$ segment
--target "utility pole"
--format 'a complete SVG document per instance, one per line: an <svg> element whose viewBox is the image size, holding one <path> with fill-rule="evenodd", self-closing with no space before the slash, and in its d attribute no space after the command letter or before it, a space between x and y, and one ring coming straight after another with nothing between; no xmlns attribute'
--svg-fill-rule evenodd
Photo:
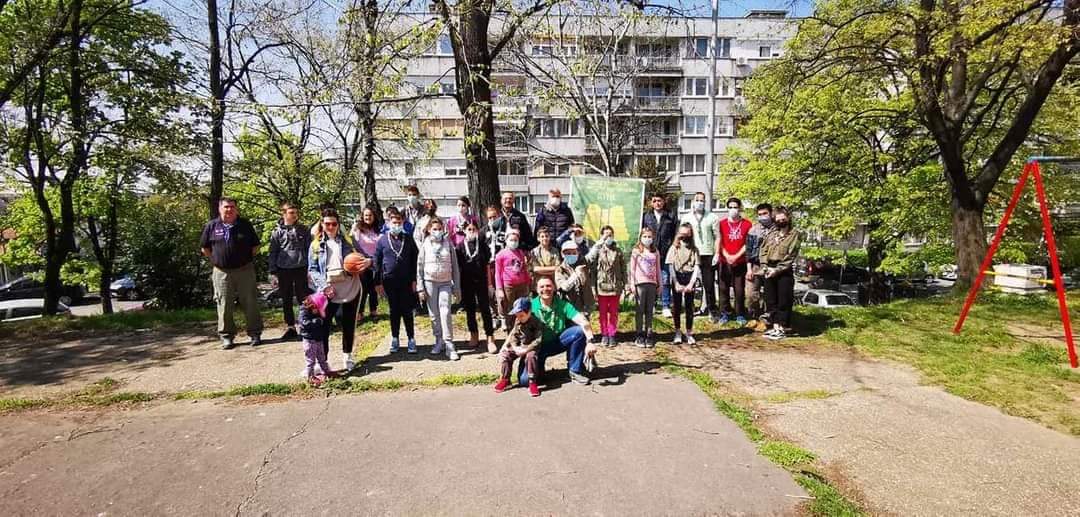
<svg viewBox="0 0 1080 517"><path fill-rule="evenodd" d="M710 75L707 81L709 104L709 115L707 121L707 126L709 149L705 162L706 166L706 176L707 188L705 193L706 201L706 210L711 211L713 207L713 202L716 162L715 157L716 121L717 65L720 48L719 41L719 0L712 0L712 10L713 32L709 46L711 50L710 57L711 62Z"/></svg>

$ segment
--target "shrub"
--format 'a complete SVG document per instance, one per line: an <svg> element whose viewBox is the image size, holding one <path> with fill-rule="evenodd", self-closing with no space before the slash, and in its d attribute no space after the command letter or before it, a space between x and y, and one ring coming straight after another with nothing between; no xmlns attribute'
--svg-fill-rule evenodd
<svg viewBox="0 0 1080 517"><path fill-rule="evenodd" d="M169 310L211 305L212 293L210 278L211 265L199 252L199 241L205 221L205 207L201 198L176 199L159 196L151 196L142 202L137 210L136 223L125 232L123 260L124 270L130 272L141 282L146 294L155 300L159 308Z"/></svg>

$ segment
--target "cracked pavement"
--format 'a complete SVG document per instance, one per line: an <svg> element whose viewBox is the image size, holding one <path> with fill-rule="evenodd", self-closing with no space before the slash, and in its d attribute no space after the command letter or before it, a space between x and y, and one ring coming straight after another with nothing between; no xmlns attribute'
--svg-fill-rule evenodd
<svg viewBox="0 0 1080 517"><path fill-rule="evenodd" d="M404 391L255 404L249 401L177 402L142 409L89 414L41 412L0 416L0 487L5 515L261 515L360 514L364 515L709 514L789 515L797 513L806 495L789 474L758 455L740 429L715 411L710 400L689 382L659 374L633 374L584 388L569 384L554 387L535 400L522 388L495 395L488 386Z"/></svg>

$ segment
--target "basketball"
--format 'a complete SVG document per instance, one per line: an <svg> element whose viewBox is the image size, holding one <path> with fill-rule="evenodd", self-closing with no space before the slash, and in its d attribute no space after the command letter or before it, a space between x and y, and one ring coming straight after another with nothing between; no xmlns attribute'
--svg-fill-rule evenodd
<svg viewBox="0 0 1080 517"><path fill-rule="evenodd" d="M346 256L343 262L343 269L350 274L359 274L366 270L370 266L370 262L362 253L354 252Z"/></svg>

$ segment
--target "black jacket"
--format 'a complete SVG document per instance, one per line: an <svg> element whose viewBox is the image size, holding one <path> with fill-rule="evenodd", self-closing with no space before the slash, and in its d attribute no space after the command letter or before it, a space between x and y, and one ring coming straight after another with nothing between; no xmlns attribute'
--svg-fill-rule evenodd
<svg viewBox="0 0 1080 517"><path fill-rule="evenodd" d="M546 204L538 209L535 220L535 226L537 231L542 227L547 228L553 240L557 238L573 224L575 220L573 214L566 203L560 203L559 207L555 210L551 210Z"/></svg>
<svg viewBox="0 0 1080 517"><path fill-rule="evenodd" d="M503 236L509 229L516 228L520 231L520 237L519 248L525 251L529 251L537 245L532 228L525 214L514 208L507 217L500 210L500 216L493 222L492 229L496 235L502 234ZM502 249L502 246L497 246L496 252Z"/></svg>
<svg viewBox="0 0 1080 517"><path fill-rule="evenodd" d="M482 239L477 239L479 240L471 244L467 241L463 241L455 247L456 251L461 278L463 282L473 282L469 285L474 285L479 284L486 285L488 276L487 267L491 261L490 247ZM465 246L476 246L479 248L474 256L471 260L465 250Z"/></svg>
<svg viewBox="0 0 1080 517"><path fill-rule="evenodd" d="M644 214L642 222L642 228L648 227L653 230L655 242L661 257L665 257L668 250L673 243L678 229L678 224L676 220L669 211L662 212L659 222L652 209Z"/></svg>

